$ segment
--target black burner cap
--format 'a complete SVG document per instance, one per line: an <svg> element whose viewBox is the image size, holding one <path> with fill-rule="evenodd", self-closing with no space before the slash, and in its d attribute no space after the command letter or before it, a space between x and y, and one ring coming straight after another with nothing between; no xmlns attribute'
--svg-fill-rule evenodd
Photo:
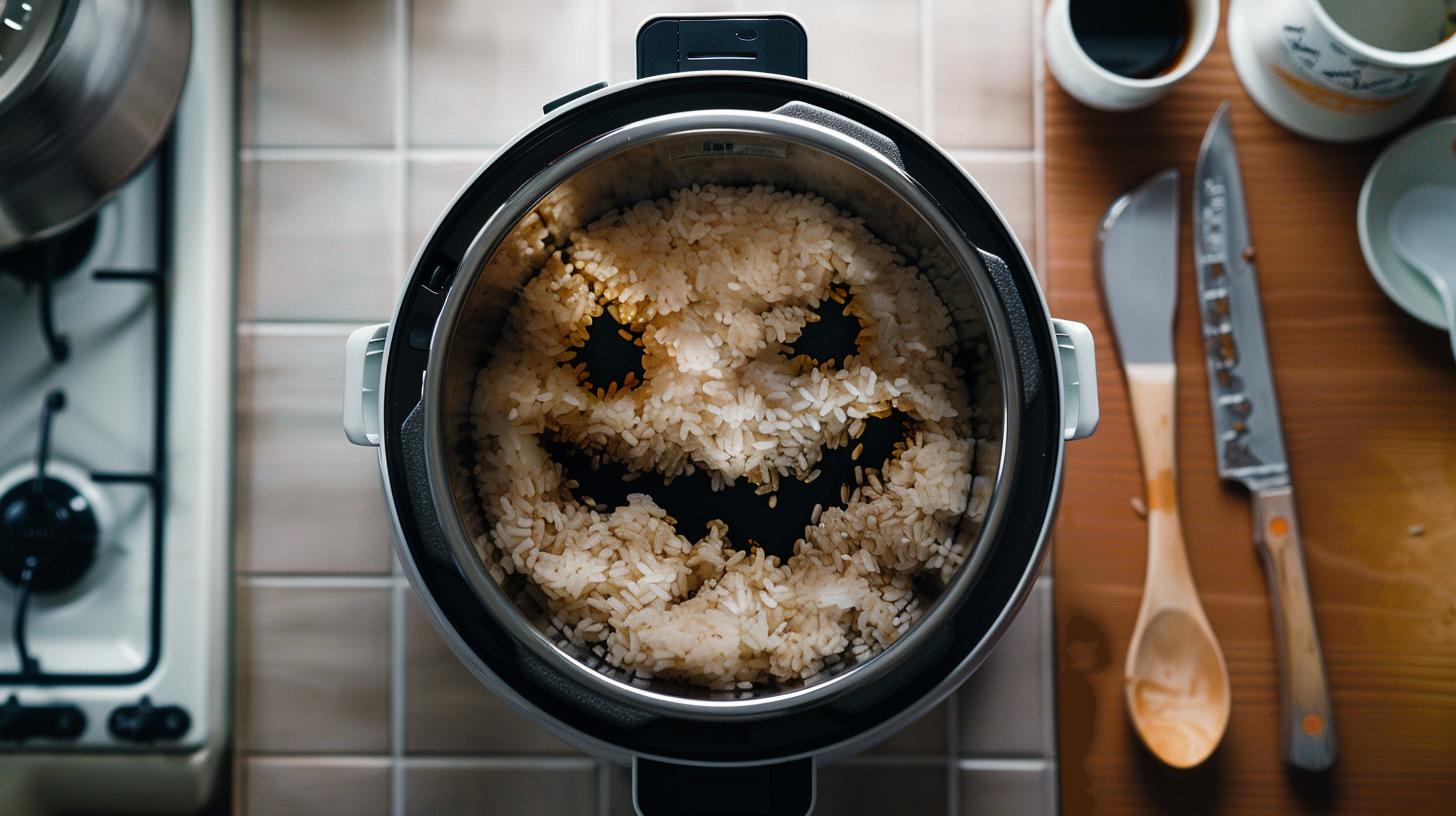
<svg viewBox="0 0 1456 816"><path fill-rule="evenodd" d="M73 227L52 237L25 243L0 253L0 273L7 272L30 284L38 283L48 272L53 280L59 280L74 272L90 253L97 237L99 216L92 215ZM47 258L48 253L53 253L53 257Z"/></svg>
<svg viewBox="0 0 1456 816"><path fill-rule="evenodd" d="M19 584L28 559L34 559L31 588L35 592L54 592L68 588L80 580L95 559L99 530L98 522L89 502L72 486L58 479L46 477L41 491L36 494L33 479L22 482L0 497L0 574L12 584Z"/></svg>

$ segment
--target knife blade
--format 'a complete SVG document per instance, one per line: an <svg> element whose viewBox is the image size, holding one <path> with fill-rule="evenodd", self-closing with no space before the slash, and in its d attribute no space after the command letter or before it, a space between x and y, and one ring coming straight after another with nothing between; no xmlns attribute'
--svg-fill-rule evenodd
<svg viewBox="0 0 1456 816"><path fill-rule="evenodd" d="M1281 683L1281 741L1286 762L1305 770L1324 770L1334 764L1336 747L1326 673L1317 634L1294 505L1287 455L1267 342L1242 178L1229 118L1229 104L1226 100L1216 112L1202 142L1194 178L1193 227L1198 298L1204 338L1219 476L1246 485L1252 496L1254 534L1269 584L1279 652Z"/></svg>
<svg viewBox="0 0 1456 816"><path fill-rule="evenodd" d="M1172 331L1177 298L1179 177L1176 170L1170 169L1157 174L1115 202L1104 217L1097 232L1097 277L1123 365L1174 363Z"/></svg>

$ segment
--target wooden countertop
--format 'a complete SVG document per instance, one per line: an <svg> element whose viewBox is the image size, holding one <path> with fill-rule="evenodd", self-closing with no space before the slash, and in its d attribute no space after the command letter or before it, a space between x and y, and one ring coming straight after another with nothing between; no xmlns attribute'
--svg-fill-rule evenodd
<svg viewBox="0 0 1456 816"><path fill-rule="evenodd" d="M1048 75L1046 99L1046 194L1049 300L1053 315L1088 323L1097 338L1102 421L1093 438L1069 444L1065 492L1054 536L1062 813L1066 814L1456 814L1456 371L1447 337L1402 312L1384 296L1365 267L1355 231L1356 200L1364 175L1390 138L1351 147L1305 141L1277 126L1256 108L1235 78L1222 32L1209 57L1173 94L1143 112L1099 113L1072 101ZM1113 199L1156 171L1173 165L1183 173L1182 271L1177 328L1179 489L1194 579L1229 662L1233 701L1230 725L1220 748L1202 766L1182 772L1163 765L1141 746L1128 721L1121 694L1121 672L1141 593L1147 528L1130 501L1144 495L1122 375L1094 283L1091 260L1094 228ZM1222 99L1229 99L1248 199L1269 337L1317 617L1330 679L1340 756L1332 772L1311 775L1288 771L1280 760L1276 660L1267 589L1251 537L1249 500L1241 487L1224 485L1217 475L1194 289L1188 209L1197 150L1208 123ZM1456 112L1456 80L1451 82L1419 122Z"/></svg>

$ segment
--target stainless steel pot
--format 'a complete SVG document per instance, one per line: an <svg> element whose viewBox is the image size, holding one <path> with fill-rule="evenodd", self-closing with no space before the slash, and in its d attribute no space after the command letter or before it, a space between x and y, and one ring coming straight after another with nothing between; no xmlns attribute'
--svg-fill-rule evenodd
<svg viewBox="0 0 1456 816"><path fill-rule="evenodd" d="M158 147L170 127L186 74L191 42L191 12L188 0L7 0L0 9L0 248L58 233L91 213L140 168Z"/></svg>
<svg viewBox="0 0 1456 816"><path fill-rule="evenodd" d="M679 112L637 121L583 144L546 167L503 203L474 239L461 262L436 325L421 403L424 467L448 552L437 547L435 555L453 562L496 620L544 665L618 703L662 715L725 720L755 719L829 700L874 683L911 656L933 648L937 631L973 585L986 550L984 532L998 528L1007 503L1010 479L1001 478L1018 456L1021 381L1008 314L985 308L997 298L985 259L904 171L895 143L846 118L798 101L768 112L719 110ZM482 360L498 337L514 295L537 270L525 268L506 247L527 245L523 233L542 224L530 214L543 209L572 214L563 223L558 216L551 230L563 236L586 226L611 210L697 184L729 186L771 184L781 189L812 191L863 217L873 233L915 258L957 321L963 347L969 348L986 328L996 352L995 389L1000 395L999 462L978 463L978 472L996 480L984 524L962 524L955 535L967 559L926 616L883 653L863 663L840 663L805 682L721 693L678 682L641 680L600 663L553 626L552 615L524 593L506 594L470 543L486 533L469 460L456 454L470 443L470 406Z"/></svg>
<svg viewBox="0 0 1456 816"><path fill-rule="evenodd" d="M662 75L597 91L562 106L496 154L447 208L419 255L391 322L355 331L346 349L345 428L353 442L378 445L398 554L424 606L457 655L491 689L556 735L600 756L634 763L641 813L670 812L669 794L642 800L721 769L760 769L767 787L812 793L813 762L852 754L896 731L951 693L984 659L1032 588L1057 502L1064 441L1091 433L1097 413L1091 339L1084 326L1050 319L1030 266L1000 215L973 181L946 154L891 116L843 93L799 79L737 72ZM498 252L539 206L575 213L561 231L587 224L609 210L695 183L772 185L816 193L863 217L871 230L914 260L952 312L964 337L988 337L999 393L1000 459L988 464L996 485L984 524L962 524L956 535L968 558L921 621L873 659L829 669L805 683L719 693L680 683L629 678L579 652L527 595L498 585L470 542L485 529L467 451L469 407L478 372L522 283L535 273Z"/></svg>

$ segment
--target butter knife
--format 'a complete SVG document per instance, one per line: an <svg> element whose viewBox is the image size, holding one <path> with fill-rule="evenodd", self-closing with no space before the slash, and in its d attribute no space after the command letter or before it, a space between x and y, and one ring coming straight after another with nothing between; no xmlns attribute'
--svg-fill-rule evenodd
<svg viewBox="0 0 1456 816"><path fill-rule="evenodd" d="M1293 766L1312 771L1328 769L1336 758L1336 745L1327 680L1312 608L1274 382L1268 353L1250 231L1238 159L1229 120L1229 103L1224 101L1207 130L1199 154L1194 183L1193 229L1199 302L1205 341L1217 459L1220 477L1245 484L1252 496L1254 537L1263 562L1270 589L1280 668L1281 735L1284 758Z"/></svg>

